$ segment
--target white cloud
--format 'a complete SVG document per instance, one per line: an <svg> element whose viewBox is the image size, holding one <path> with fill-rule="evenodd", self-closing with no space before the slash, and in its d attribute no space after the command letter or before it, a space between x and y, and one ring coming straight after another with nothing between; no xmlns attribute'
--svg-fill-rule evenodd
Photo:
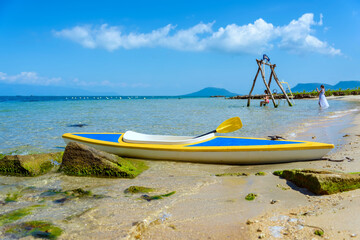
<svg viewBox="0 0 360 240"><path fill-rule="evenodd" d="M267 23L261 18L254 22L254 24L250 24L241 26L234 24L228 25L224 28L219 28L218 31L214 32L210 38L206 40L209 48L231 52L260 53L267 49L273 48L270 42L275 37L274 32L274 25Z"/></svg>
<svg viewBox="0 0 360 240"><path fill-rule="evenodd" d="M21 72L20 74L14 75L9 75L5 73L1 72L0 73L0 81L7 83L18 84L40 85L50 85L58 83L61 81L61 77L51 78L39 76L36 72Z"/></svg>
<svg viewBox="0 0 360 240"><path fill-rule="evenodd" d="M311 28L312 25L322 25L322 15L320 15L320 20L318 23L314 21L314 15L310 13L305 14L297 20L292 20L288 25L278 28L279 34L281 38L280 43L277 45L281 48L287 49L291 52L301 54L307 52L314 52L323 54L336 55L341 54L341 51L332 47L327 43L321 40L310 34L314 31Z"/></svg>
<svg viewBox="0 0 360 240"><path fill-rule="evenodd" d="M323 26L323 16L321 13L319 22L315 22L313 13L309 13L302 15L298 20L293 20L288 24L284 26L275 26L260 18L253 23L244 25L230 24L213 31L214 22L206 24L200 23L187 29L181 29L177 30L176 26L170 24L162 28L154 30L149 33L138 33L132 32L127 34L122 32L119 27L104 24L98 27L89 25L81 26L76 26L70 29L65 29L53 32L55 36L71 40L78 43L87 48L103 48L110 51L122 48L125 49L130 49L146 47L161 47L184 51L204 51L213 50L234 53L254 53L258 54L273 48L275 46L293 53L302 54L309 52L332 55L340 55L341 51L332 47L326 42L321 40L314 36L315 31L312 26Z"/></svg>

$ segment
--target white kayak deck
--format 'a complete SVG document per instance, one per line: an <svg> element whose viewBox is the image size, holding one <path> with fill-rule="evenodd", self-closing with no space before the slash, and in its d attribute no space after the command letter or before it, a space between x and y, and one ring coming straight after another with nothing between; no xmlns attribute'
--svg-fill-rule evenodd
<svg viewBox="0 0 360 240"><path fill-rule="evenodd" d="M214 133L210 133L200 137L181 136L159 135L153 135L140 133L132 131L126 131L124 135L123 136L123 141L128 143L149 144L173 145L177 145L181 144L181 145L194 143L203 141L214 137L215 135Z"/></svg>

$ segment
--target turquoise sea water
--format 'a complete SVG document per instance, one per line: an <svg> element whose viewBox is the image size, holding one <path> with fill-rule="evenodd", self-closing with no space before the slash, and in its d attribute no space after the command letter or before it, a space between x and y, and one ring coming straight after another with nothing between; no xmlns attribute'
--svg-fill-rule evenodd
<svg viewBox="0 0 360 240"><path fill-rule="evenodd" d="M280 135L294 131L301 125L319 122L324 119L337 119L357 110L356 103L343 101L329 100L330 108L323 110L319 109L316 100L295 100L295 106L289 107L284 100L276 110L271 104L260 109L258 100L252 100L250 108L246 107L247 100L232 100L220 98L150 98L146 97L130 98L116 98L104 97L100 98L58 97L39 97L35 98L17 97L10 98L0 97L0 142L0 153L7 153L15 151L22 154L26 153L60 151L65 145L61 137L66 132L123 132L130 130L151 134L162 134L195 136L213 130L226 119L236 116L240 117L244 125L242 129L228 135L254 137L264 137L270 135ZM70 127L75 124L86 124L82 127Z"/></svg>

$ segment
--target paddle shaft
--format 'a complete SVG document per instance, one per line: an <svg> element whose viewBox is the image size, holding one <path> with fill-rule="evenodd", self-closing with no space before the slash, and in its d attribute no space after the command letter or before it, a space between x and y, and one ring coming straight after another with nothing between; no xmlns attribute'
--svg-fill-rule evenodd
<svg viewBox="0 0 360 240"><path fill-rule="evenodd" d="M216 130L212 130L214 131L211 131L207 133L194 137L194 138L198 138L212 133L216 133Z"/></svg>

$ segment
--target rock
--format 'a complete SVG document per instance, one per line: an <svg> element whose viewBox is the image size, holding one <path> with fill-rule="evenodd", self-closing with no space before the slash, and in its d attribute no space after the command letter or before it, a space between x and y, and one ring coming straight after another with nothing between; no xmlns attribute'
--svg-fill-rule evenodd
<svg viewBox="0 0 360 240"><path fill-rule="evenodd" d="M35 154L25 155L7 155L0 159L0 174L4 175L19 176L35 176L44 174L50 171L55 166L60 164L62 160L62 156L63 152L56 153Z"/></svg>
<svg viewBox="0 0 360 240"><path fill-rule="evenodd" d="M71 142L66 146L65 150L62 163L59 170L64 172L66 175L81 176L113 177L134 178L142 172L148 168L144 162L140 161L134 161L126 160L122 158L112 154L107 153L85 145L75 142Z"/></svg>
<svg viewBox="0 0 360 240"><path fill-rule="evenodd" d="M275 171L274 174L275 175L282 177L294 183L299 187L303 187L316 194L321 195L327 195L345 191L353 190L359 188L360 188L360 176L355 174L350 174L334 172L330 171L309 169L299 170L294 169L292 170Z"/></svg>

